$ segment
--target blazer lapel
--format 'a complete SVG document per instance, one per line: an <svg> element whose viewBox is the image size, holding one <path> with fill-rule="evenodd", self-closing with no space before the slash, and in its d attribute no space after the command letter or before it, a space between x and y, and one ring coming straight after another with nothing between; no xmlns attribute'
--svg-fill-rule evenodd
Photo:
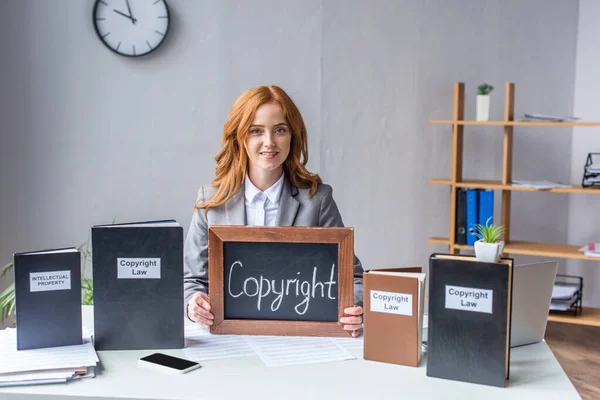
<svg viewBox="0 0 600 400"><path fill-rule="evenodd" d="M245 191L243 183L242 184L234 196L225 204L226 222L227 225L246 225L245 201L245 197L244 195Z"/></svg>
<svg viewBox="0 0 600 400"><path fill-rule="evenodd" d="M300 204L295 197L298 193L298 189L289 183L286 176L283 183L282 192L280 198L278 212L276 218L276 226L293 226Z"/></svg>

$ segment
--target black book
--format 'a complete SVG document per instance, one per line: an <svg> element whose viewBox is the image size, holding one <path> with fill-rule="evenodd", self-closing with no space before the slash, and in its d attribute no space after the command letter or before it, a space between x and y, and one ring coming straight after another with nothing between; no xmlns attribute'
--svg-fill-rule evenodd
<svg viewBox="0 0 600 400"><path fill-rule="evenodd" d="M81 253L75 248L64 248L18 253L13 254L15 281L17 345L18 350L75 345L82 345L81 280Z"/></svg>
<svg viewBox="0 0 600 400"><path fill-rule="evenodd" d="M458 188L456 192L456 207L455 238L456 244L460 244L464 245L467 244L466 233L467 233L466 224L466 189L462 188Z"/></svg>
<svg viewBox="0 0 600 400"><path fill-rule="evenodd" d="M509 378L513 266L513 259L503 258L495 263L480 262L473 256L434 254L430 258L429 318L428 337L427 376L500 387L505 387Z"/></svg>
<svg viewBox="0 0 600 400"><path fill-rule="evenodd" d="M163 220L122 224L96 225L92 227L93 278L94 284L94 316L95 346L97 350L179 349L184 347L183 282L183 229L175 220Z"/></svg>

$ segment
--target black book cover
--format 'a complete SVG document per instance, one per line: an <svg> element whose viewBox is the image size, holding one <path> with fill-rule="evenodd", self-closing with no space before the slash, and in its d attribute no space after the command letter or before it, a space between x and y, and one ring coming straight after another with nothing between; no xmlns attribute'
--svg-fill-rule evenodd
<svg viewBox="0 0 600 400"><path fill-rule="evenodd" d="M472 256L433 254L430 259L429 317L427 367L427 376L501 387L506 386L509 375L513 259L503 258L496 263L479 262Z"/></svg>
<svg viewBox="0 0 600 400"><path fill-rule="evenodd" d="M17 339L17 349L21 350L82 344L81 283L81 254L76 248L65 248L13 254L15 281L16 319Z"/></svg>
<svg viewBox="0 0 600 400"><path fill-rule="evenodd" d="M173 220L165 220L108 225L96 225L92 227L92 240L94 295L94 316L95 346L97 350L179 349L184 347L183 282L183 228Z"/></svg>
<svg viewBox="0 0 600 400"><path fill-rule="evenodd" d="M455 214L456 218L455 225L455 240L457 244L465 245L467 241L466 240L466 189L458 188L456 194L456 210Z"/></svg>

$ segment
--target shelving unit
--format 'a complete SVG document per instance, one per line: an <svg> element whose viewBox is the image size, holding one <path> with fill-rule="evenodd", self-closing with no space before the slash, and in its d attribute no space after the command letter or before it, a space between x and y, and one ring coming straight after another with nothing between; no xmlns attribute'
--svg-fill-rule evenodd
<svg viewBox="0 0 600 400"><path fill-rule="evenodd" d="M450 254L459 254L463 250L473 250L473 246L457 244L455 236L456 210L456 196L458 188L491 189L501 191L501 223L505 229L503 237L505 244L504 250L506 254L511 254L552 257L557 258L568 258L600 261L599 258L589 257L578 251L581 245L576 245L522 241L510 241L510 232L511 192L516 191L530 191L560 193L600 194L600 188L589 187L585 188L580 185L574 185L568 188L559 188L539 190L531 187L512 186L513 126L534 127L544 126L549 127L583 126L587 127L600 126L600 122L560 122L514 121L514 98L515 88L514 83L507 82L505 88L505 97L504 120L500 121L464 121L464 83L458 82L454 84L452 120L431 120L431 124L451 125L452 131L451 175L449 179L430 179L429 184L450 185L450 208L449 233L448 237L433 237L428 239L429 243L448 245ZM462 172L463 168L463 144L464 126L503 126L503 167L501 180L463 180ZM584 307L583 312L576 316L551 314L548 320L553 321L600 326L600 309L588 308Z"/></svg>

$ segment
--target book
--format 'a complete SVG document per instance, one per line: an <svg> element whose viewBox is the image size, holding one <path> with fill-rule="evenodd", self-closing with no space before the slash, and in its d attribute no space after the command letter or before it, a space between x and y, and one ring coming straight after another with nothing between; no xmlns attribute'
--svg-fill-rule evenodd
<svg viewBox="0 0 600 400"><path fill-rule="evenodd" d="M106 225L93 225L92 230L92 241L94 296L94 316L95 346L97 350L120 350L177 349L184 347L183 283L183 229L175 220L164 220Z"/></svg>
<svg viewBox="0 0 600 400"><path fill-rule="evenodd" d="M429 279L428 347L427 362L427 376L500 387L506 386L509 376L512 303L512 288L514 263L512 258L502 258L496 263L480 262L473 256L461 255L433 254L430 258Z"/></svg>
<svg viewBox="0 0 600 400"><path fill-rule="evenodd" d="M81 284L81 253L75 248L63 248L17 253L13 255L15 279L15 290L17 337L17 349L21 350L76 345L82 345Z"/></svg>
<svg viewBox="0 0 600 400"><path fill-rule="evenodd" d="M426 274L421 273L421 267L409 267L405 268L382 269L365 271L363 276L364 294L363 306L364 328L364 359L388 363L417 367L421 361L422 351L422 340L424 297L426 280Z"/></svg>
<svg viewBox="0 0 600 400"><path fill-rule="evenodd" d="M463 188L458 188L456 194L457 197L456 202L456 211L455 234L455 240L456 244L464 245L467 244L467 211L466 200L467 190Z"/></svg>
<svg viewBox="0 0 600 400"><path fill-rule="evenodd" d="M478 224L485 225L494 223L494 191L490 189L478 189L479 193L478 218Z"/></svg>
<svg viewBox="0 0 600 400"><path fill-rule="evenodd" d="M478 218L479 216L479 189L467 189L466 194L466 244L470 246L474 246L474 244L478 239L475 234L476 230L476 226L479 222Z"/></svg>

